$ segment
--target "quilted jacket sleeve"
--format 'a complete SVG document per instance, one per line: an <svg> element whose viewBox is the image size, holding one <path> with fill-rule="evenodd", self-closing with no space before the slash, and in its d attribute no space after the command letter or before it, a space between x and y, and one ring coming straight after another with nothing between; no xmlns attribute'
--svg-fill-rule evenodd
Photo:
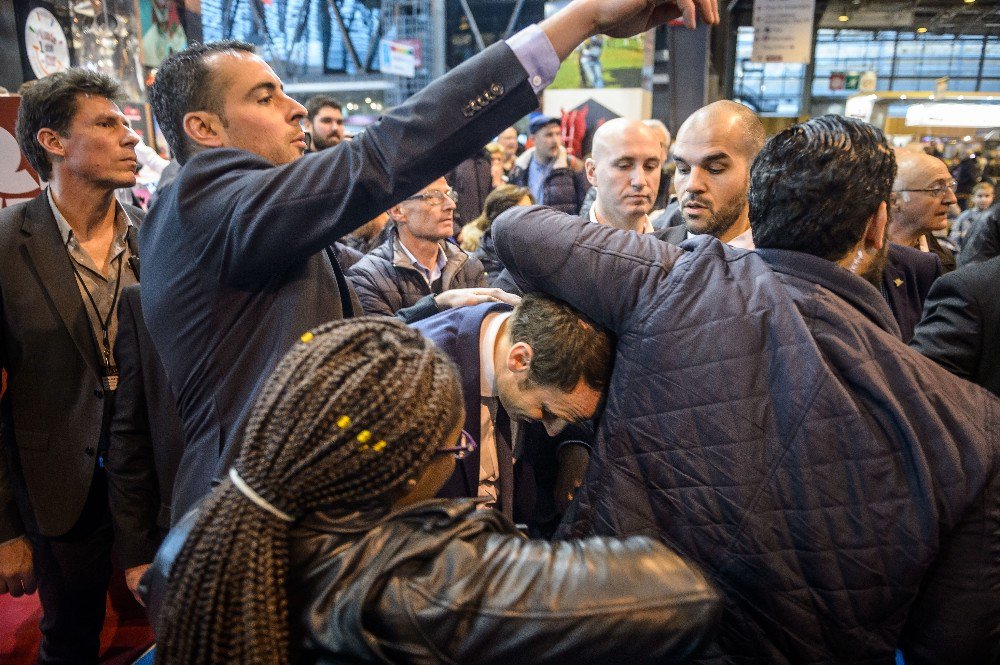
<svg viewBox="0 0 1000 665"><path fill-rule="evenodd" d="M639 536L624 540L597 538L571 542L526 541L516 536L493 534L469 541L454 539L421 570L402 576L392 577L380 600L380 606L394 608L381 614L393 623L388 632L397 636L419 635L441 663L525 663L659 663L680 661L697 649L716 622L720 600L702 575L663 545Z"/></svg>
<svg viewBox="0 0 1000 665"><path fill-rule="evenodd" d="M655 296L683 251L653 237L596 224L540 206L514 208L502 214L492 226L498 254L517 285L525 292L542 291L569 303L606 328L620 333L630 316L643 314L636 311L637 303L658 303Z"/></svg>

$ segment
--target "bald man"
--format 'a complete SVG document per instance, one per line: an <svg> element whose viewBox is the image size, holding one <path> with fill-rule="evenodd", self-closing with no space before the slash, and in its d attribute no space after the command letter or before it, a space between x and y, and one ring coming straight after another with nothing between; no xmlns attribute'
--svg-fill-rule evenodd
<svg viewBox="0 0 1000 665"><path fill-rule="evenodd" d="M946 230L948 225L947 215L950 207L958 202L954 191L955 183L945 163L940 159L922 152L899 148L896 152L897 176L893 187L892 202L892 213L888 227L888 235L891 242L937 254L945 273L954 270L956 264L954 254L938 242L933 233Z"/></svg>
<svg viewBox="0 0 1000 665"><path fill-rule="evenodd" d="M587 179L597 191L596 199L588 214L591 221L641 233L651 233L653 229L648 217L657 195L664 153L658 132L640 121L617 117L601 125L594 134L591 157L587 159L585 166Z"/></svg>
<svg viewBox="0 0 1000 665"><path fill-rule="evenodd" d="M659 191L653 206L653 211L663 210L669 202L670 192L670 183L673 173L673 165L668 158L670 146L672 141L672 136L666 125L660 120L654 118L643 120L643 124L655 130L660 140L662 151L661 175L659 185Z"/></svg>
<svg viewBox="0 0 1000 665"><path fill-rule="evenodd" d="M766 133L758 117L746 106L725 99L699 109L682 124L673 145L675 168L674 182L686 228L690 235L709 234L735 247L753 249L753 242L750 230L748 196L751 164L765 143Z"/></svg>

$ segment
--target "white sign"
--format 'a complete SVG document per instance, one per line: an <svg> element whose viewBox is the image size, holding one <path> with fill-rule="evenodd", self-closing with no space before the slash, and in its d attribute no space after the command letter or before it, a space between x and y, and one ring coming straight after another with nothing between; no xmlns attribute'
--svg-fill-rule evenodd
<svg viewBox="0 0 1000 665"><path fill-rule="evenodd" d="M874 105L877 98L875 95L865 95L863 96L855 96L848 99L845 105L845 115L848 117L870 122L874 108Z"/></svg>
<svg viewBox="0 0 1000 665"><path fill-rule="evenodd" d="M408 43L383 39L379 46L379 67L381 72L385 74L395 74L411 78L415 77L416 57L414 46Z"/></svg>
<svg viewBox="0 0 1000 665"><path fill-rule="evenodd" d="M815 0L754 0L753 15L754 38L751 58L753 62L774 63L809 63L811 59L812 43L815 12Z"/></svg>
<svg viewBox="0 0 1000 665"><path fill-rule="evenodd" d="M974 103L929 103L911 105L906 112L905 125L910 126L936 126L978 128L1000 128L1000 104Z"/></svg>
<svg viewBox="0 0 1000 665"><path fill-rule="evenodd" d="M876 91L877 87L877 73L874 71L865 71L860 75L859 92L864 93L872 93Z"/></svg>
<svg viewBox="0 0 1000 665"><path fill-rule="evenodd" d="M35 7L28 15L25 26L25 45L29 63L36 77L41 78L67 69L70 65L70 58L68 45L64 31L54 15L46 9L41 7Z"/></svg>

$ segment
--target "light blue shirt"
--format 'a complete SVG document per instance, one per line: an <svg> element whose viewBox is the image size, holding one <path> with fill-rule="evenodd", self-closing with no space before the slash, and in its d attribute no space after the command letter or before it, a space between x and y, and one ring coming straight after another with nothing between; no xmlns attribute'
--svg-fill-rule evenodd
<svg viewBox="0 0 1000 665"><path fill-rule="evenodd" d="M553 82L560 65L560 61L548 39L540 28L533 24L520 31L505 41L528 74L528 79L536 95Z"/></svg>
<svg viewBox="0 0 1000 665"><path fill-rule="evenodd" d="M533 156L529 163L528 172L528 187L538 205L545 205L544 196L544 183L546 178L551 172L553 167L554 161L547 164L543 164Z"/></svg>

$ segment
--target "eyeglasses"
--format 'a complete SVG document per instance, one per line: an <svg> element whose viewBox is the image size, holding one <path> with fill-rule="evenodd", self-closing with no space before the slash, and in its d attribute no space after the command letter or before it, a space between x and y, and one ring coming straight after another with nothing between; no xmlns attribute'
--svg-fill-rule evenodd
<svg viewBox="0 0 1000 665"><path fill-rule="evenodd" d="M451 454L458 460L464 459L476 451L478 445L468 432L463 429L454 445L450 447L446 447L438 448L436 453L441 454Z"/></svg>
<svg viewBox="0 0 1000 665"><path fill-rule="evenodd" d="M458 197L457 192L451 189L446 191L434 190L419 194L409 197L405 200L422 200L427 202L432 205L442 205L446 197L457 204Z"/></svg>
<svg viewBox="0 0 1000 665"><path fill-rule="evenodd" d="M943 196L948 189L951 189L953 193L957 188L957 182L953 180L949 182L939 184L932 188L912 189L901 189L895 191L902 192L922 192L930 194L937 197Z"/></svg>

